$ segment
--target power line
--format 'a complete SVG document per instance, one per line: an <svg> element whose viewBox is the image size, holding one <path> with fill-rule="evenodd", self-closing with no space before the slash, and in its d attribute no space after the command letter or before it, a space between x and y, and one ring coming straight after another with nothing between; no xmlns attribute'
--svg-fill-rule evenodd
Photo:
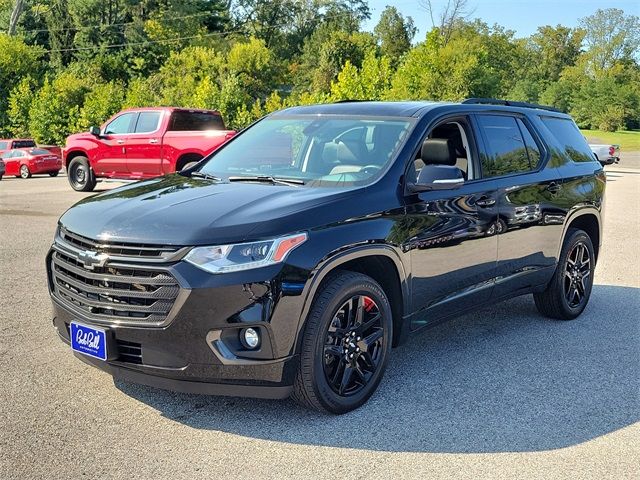
<svg viewBox="0 0 640 480"><path fill-rule="evenodd" d="M57 49L45 50L44 53L54 53L77 51L95 50L115 48L131 46L140 46L149 44L164 43L169 43L184 40L223 35L243 31L241 30L229 30L222 32L212 32L205 34L196 35L163 39L143 41L139 42L130 42L108 45L97 45L85 47L78 47L62 49Z"/></svg>
<svg viewBox="0 0 640 480"><path fill-rule="evenodd" d="M73 47L69 48L44 50L44 53L55 53L81 51L108 49L132 46L141 46L162 43L170 43L185 40L217 36L225 36L232 33L237 33L246 32L246 27L240 27L240 28L203 34L171 38L166 39L150 40L138 42L126 42L118 44L104 45L96 45L84 47ZM324 15L321 20L334 20L349 15L347 14L338 13L330 15ZM290 26L290 22L283 24L276 24L269 26L272 28L278 28Z"/></svg>
<svg viewBox="0 0 640 480"><path fill-rule="evenodd" d="M138 23L138 21L127 22L110 24L104 24L84 25L72 27L58 28L32 29L24 30L20 30L19 33L30 33L53 32L60 32L72 30L82 30L98 28L107 28L131 25ZM177 20L200 17L215 15L217 12L202 12L200 13L187 15L179 17L169 17L168 20ZM2 30L6 30L6 28L2 26ZM159 19L163 21L168 19ZM147 20L153 20L152 18Z"/></svg>

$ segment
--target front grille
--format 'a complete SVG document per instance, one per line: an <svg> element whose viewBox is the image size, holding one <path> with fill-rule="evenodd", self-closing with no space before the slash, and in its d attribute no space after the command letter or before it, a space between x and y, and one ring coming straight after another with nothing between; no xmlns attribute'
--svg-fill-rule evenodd
<svg viewBox="0 0 640 480"><path fill-rule="evenodd" d="M106 262L105 266L96 266L88 270L82 261L78 261L77 253L54 247L51 257L50 269L53 294L68 309L89 320L107 324L111 323L145 325L159 325L166 321L180 291L177 280L167 271L154 268L147 263L140 265L132 265ZM127 246L128 251L132 252L132 247Z"/></svg>
<svg viewBox="0 0 640 480"><path fill-rule="evenodd" d="M103 253L114 256L125 257L159 259L167 259L177 253L182 247L170 246L162 246L143 244L134 244L105 242L97 241L71 232L61 227L59 234L61 239L65 242L81 250L85 250L94 251L98 253Z"/></svg>
<svg viewBox="0 0 640 480"><path fill-rule="evenodd" d="M141 344L122 340L116 340L118 351L118 360L122 362L132 363L137 364L142 364L142 351Z"/></svg>

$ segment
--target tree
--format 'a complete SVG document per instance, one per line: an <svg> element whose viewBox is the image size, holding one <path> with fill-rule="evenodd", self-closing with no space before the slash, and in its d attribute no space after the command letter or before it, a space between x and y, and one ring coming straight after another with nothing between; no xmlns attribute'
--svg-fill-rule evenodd
<svg viewBox="0 0 640 480"><path fill-rule="evenodd" d="M585 31L585 41L594 70L602 70L608 68L620 61L638 61L640 53L640 21L637 15L625 15L623 10L613 8L603 9L598 9L593 15L582 18L580 24Z"/></svg>
<svg viewBox="0 0 640 480"><path fill-rule="evenodd" d="M443 45L446 45L452 37L454 31L459 23L464 21L473 13L474 9L469 6L469 0L447 0L445 7L438 12L432 0L420 0L420 3L429 15L433 29L437 28L439 33L443 39Z"/></svg>
<svg viewBox="0 0 640 480"><path fill-rule="evenodd" d="M23 40L17 37L11 37L3 33L0 36L0 134L8 133L7 113L8 99L11 90L20 83L23 78L28 77L35 79L39 79L42 66L41 59L44 53L42 48L33 46L26 45Z"/></svg>
<svg viewBox="0 0 640 480"><path fill-rule="evenodd" d="M17 25L24 8L24 0L15 0L15 3L11 15L9 23L8 32L9 35L14 35L16 30Z"/></svg>
<svg viewBox="0 0 640 480"><path fill-rule="evenodd" d="M31 76L26 76L12 89L8 101L8 106L7 115L9 124L7 129L13 137L29 137L29 111L34 97L35 83Z"/></svg>
<svg viewBox="0 0 640 480"><path fill-rule="evenodd" d="M62 73L52 80L46 77L42 87L36 94L29 111L29 130L31 134L38 143L63 145L67 136L73 132L75 123L84 102L84 98L89 89L81 79L67 73Z"/></svg>
<svg viewBox="0 0 640 480"><path fill-rule="evenodd" d="M536 33L531 38L531 47L537 55L535 63L527 66L534 71L536 76L541 80L548 82L554 82L558 80L562 71L565 67L574 65L581 52L581 46L585 35L585 31L581 29L573 29L559 25L555 27L546 25L538 28Z"/></svg>
<svg viewBox="0 0 640 480"><path fill-rule="evenodd" d="M331 97L333 101L346 100L381 100L385 98L391 85L390 84L392 71L390 59L387 57L378 58L374 49L367 53L360 69L357 68L347 60L341 72L339 73L336 81L332 83L331 90Z"/></svg>
<svg viewBox="0 0 640 480"><path fill-rule="evenodd" d="M400 59L411 47L411 42L416 32L412 17L403 17L395 7L387 6L383 12L377 25L375 26L374 31L380 46L381 55L388 57L394 67L398 64Z"/></svg>
<svg viewBox="0 0 640 480"><path fill-rule="evenodd" d="M124 95L125 89L123 84L113 81L94 86L92 90L86 94L82 108L80 109L78 117L73 126L73 131L86 131L91 126L99 126L114 114L121 110L124 100Z"/></svg>

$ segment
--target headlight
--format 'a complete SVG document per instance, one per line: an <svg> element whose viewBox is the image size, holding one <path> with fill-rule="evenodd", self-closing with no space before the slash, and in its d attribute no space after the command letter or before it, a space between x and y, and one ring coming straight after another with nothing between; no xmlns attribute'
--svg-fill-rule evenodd
<svg viewBox="0 0 640 480"><path fill-rule="evenodd" d="M291 251L306 241L307 233L298 234L275 239L248 243L216 246L195 247L184 257L186 261L210 273L224 273L252 269L279 263L283 261Z"/></svg>

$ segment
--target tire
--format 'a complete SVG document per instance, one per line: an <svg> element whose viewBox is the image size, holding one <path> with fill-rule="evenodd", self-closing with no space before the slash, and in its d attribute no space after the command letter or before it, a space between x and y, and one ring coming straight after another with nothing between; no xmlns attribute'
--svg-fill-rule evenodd
<svg viewBox="0 0 640 480"><path fill-rule="evenodd" d="M50 177L57 177L59 173L59 171L50 171L52 172L48 172L48 173Z"/></svg>
<svg viewBox="0 0 640 480"><path fill-rule="evenodd" d="M27 165L21 165L19 172L20 172L20 178L25 179L27 179L32 177L32 175Z"/></svg>
<svg viewBox="0 0 640 480"><path fill-rule="evenodd" d="M294 381L293 399L304 407L320 411L341 414L354 410L364 404L376 390L382 378L388 359L392 341L392 312L387 296L378 283L368 276L356 272L340 271L331 276L323 285L314 298L312 306L307 318L301 347L299 368Z"/></svg>
<svg viewBox="0 0 640 480"><path fill-rule="evenodd" d="M570 228L567 233L556 270L551 280L543 292L534 294L534 301L539 312L549 318L560 320L571 320L577 318L584 310L588 302L592 289L595 265L595 253L591 239L585 231L574 228Z"/></svg>
<svg viewBox="0 0 640 480"><path fill-rule="evenodd" d="M68 180L73 189L77 191L88 192L93 191L96 185L96 180L87 158L83 156L80 156L73 158L68 167Z"/></svg>
<svg viewBox="0 0 640 480"><path fill-rule="evenodd" d="M0 182L2 180L3 176L4 175L0 175Z"/></svg>
<svg viewBox="0 0 640 480"><path fill-rule="evenodd" d="M192 161L187 163L179 170L182 171L189 169L194 166L199 162L197 161Z"/></svg>

